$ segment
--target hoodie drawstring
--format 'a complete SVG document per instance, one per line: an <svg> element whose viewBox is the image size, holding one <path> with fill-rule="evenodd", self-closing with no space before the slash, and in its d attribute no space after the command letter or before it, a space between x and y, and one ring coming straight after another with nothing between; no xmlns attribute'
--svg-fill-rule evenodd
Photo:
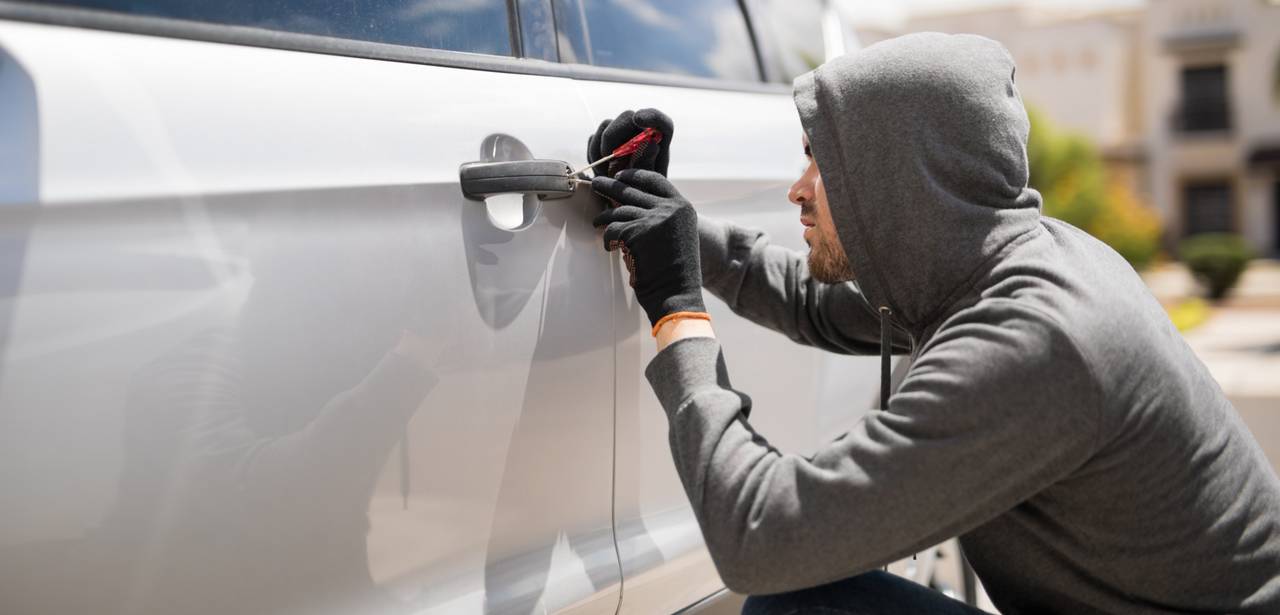
<svg viewBox="0 0 1280 615"><path fill-rule="evenodd" d="M891 350L891 310L887 307L881 306L879 310L881 321L881 336L880 340L881 362L880 409L888 413L888 403L890 394L891 374L890 366ZM888 571L888 564L882 567L884 571ZM918 555L912 554L912 560L916 560Z"/></svg>
<svg viewBox="0 0 1280 615"><path fill-rule="evenodd" d="M890 308L881 306L879 310L881 321L880 351L881 359L880 409L887 412L890 392L890 379L891 327L890 317L892 313Z"/></svg>

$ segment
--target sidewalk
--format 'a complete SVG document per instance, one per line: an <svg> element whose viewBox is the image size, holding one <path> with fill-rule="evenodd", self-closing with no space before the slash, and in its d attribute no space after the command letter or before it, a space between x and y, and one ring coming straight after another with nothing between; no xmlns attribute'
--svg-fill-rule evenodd
<svg viewBox="0 0 1280 615"><path fill-rule="evenodd" d="M1280 260L1259 259L1252 262L1229 297L1222 305L1226 307L1253 308L1274 308L1280 310ZM1142 273L1142 277L1152 292L1163 304L1168 305L1201 294L1197 284L1182 263L1165 263Z"/></svg>

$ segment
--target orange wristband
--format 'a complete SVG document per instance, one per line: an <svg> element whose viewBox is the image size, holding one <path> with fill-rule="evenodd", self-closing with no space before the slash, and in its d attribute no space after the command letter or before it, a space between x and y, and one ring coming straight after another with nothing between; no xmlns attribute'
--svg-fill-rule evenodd
<svg viewBox="0 0 1280 615"><path fill-rule="evenodd" d="M711 317L708 313L702 312L698 312L683 311L669 314L661 318L653 327L652 332L652 336L656 338L659 330L662 326L669 322L677 320L700 320L711 321Z"/></svg>

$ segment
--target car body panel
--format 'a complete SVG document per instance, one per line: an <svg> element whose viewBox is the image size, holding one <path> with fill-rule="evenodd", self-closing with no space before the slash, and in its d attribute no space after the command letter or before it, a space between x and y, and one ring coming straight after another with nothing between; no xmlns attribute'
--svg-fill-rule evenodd
<svg viewBox="0 0 1280 615"><path fill-rule="evenodd" d="M613 362L611 259L600 251L590 219L600 206L586 193L565 200L478 203L462 199L456 173L461 162L537 156L579 162L591 121L568 80L0 21L0 100L0 125L29 127L20 139L5 139L3 158L37 162L0 171L0 239L21 257L3 265L10 292L0 299L0 322L6 326L0 369L0 590L5 612L527 612L536 609L592 614L616 612L621 581L611 529Z"/></svg>

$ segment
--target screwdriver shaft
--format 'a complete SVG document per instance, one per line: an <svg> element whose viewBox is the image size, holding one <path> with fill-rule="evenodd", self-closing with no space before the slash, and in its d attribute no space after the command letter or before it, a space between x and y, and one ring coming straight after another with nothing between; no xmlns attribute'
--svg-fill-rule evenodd
<svg viewBox="0 0 1280 615"><path fill-rule="evenodd" d="M614 153L602 158L572 173L571 176L578 176L618 156Z"/></svg>

